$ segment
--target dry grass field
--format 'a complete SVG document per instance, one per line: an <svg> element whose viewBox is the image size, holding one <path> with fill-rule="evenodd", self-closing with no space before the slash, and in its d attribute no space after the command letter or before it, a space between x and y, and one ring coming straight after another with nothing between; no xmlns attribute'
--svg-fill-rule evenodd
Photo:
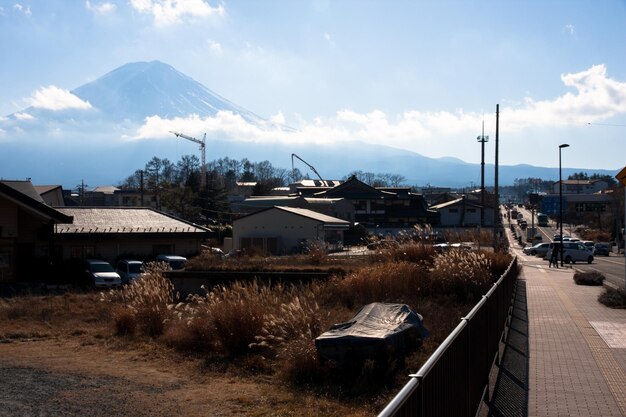
<svg viewBox="0 0 626 417"><path fill-rule="evenodd" d="M469 310L476 299L506 269L511 257L500 253L456 251L439 254L422 244L404 243L392 248L374 252L356 264L352 263L346 276L325 281L289 285L242 281L209 289L202 295L179 301L159 268L153 268L131 286L109 292L19 297L0 300L0 382L6 389L0 395L0 408L17 411L5 415L35 415L41 409L53 415L138 415L356 416L375 415L406 381L408 373L416 371ZM346 370L334 363L318 361L313 339L332 325L349 319L364 305L374 301L404 303L423 316L431 335L420 348L403 359L381 364L367 360L357 369ZM332 267L330 259L312 253L310 263L322 268ZM260 262L271 271L271 260L239 260L241 269L246 262ZM196 263L222 262L208 259Z"/></svg>

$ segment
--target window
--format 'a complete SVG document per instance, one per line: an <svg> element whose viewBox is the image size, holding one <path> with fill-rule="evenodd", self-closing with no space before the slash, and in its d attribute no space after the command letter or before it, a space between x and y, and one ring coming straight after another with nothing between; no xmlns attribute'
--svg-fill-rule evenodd
<svg viewBox="0 0 626 417"><path fill-rule="evenodd" d="M458 208L449 208L448 211L450 213L458 213Z"/></svg>
<svg viewBox="0 0 626 417"><path fill-rule="evenodd" d="M474 208L469 208L465 211L467 211L467 213L476 213L477 210Z"/></svg>

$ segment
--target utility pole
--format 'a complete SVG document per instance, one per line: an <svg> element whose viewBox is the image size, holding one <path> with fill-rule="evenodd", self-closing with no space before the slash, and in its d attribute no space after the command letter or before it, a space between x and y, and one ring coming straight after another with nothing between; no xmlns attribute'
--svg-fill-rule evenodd
<svg viewBox="0 0 626 417"><path fill-rule="evenodd" d="M499 178L498 174L499 152L499 103L496 106L496 131L495 135L496 139L495 146L495 175L494 179L495 184L494 191L494 211L493 230L494 250L497 245L497 228L499 209L499 193L498 184Z"/></svg>
<svg viewBox="0 0 626 417"><path fill-rule="evenodd" d="M482 135L477 137L477 141L481 143L481 223L481 227L484 227L484 208L485 202L484 197L485 189L484 180L485 158L485 142L488 142L489 137L484 135L484 119L482 125Z"/></svg>
<svg viewBox="0 0 626 417"><path fill-rule="evenodd" d="M144 170L141 170L140 173L140 193L141 203L141 207L144 207Z"/></svg>

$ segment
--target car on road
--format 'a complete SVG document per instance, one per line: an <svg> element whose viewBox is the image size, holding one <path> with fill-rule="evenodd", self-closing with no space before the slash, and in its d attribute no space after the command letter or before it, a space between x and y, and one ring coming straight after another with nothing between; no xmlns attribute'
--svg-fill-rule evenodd
<svg viewBox="0 0 626 417"><path fill-rule="evenodd" d="M591 251L592 254L595 254L595 242L586 240L579 243L581 243L586 247L587 247L589 251Z"/></svg>
<svg viewBox="0 0 626 417"><path fill-rule="evenodd" d="M599 242L594 244L594 255L598 256L602 255L603 256L609 256L610 252L610 247L609 243L603 242Z"/></svg>
<svg viewBox="0 0 626 417"><path fill-rule="evenodd" d="M539 243L535 245L523 249L524 254L535 256L541 256L541 257L545 256L548 251L550 247L550 243Z"/></svg>
<svg viewBox="0 0 626 417"><path fill-rule="evenodd" d="M131 282L141 275L143 271L143 262L136 260L124 259L117 262L116 267L116 271L120 276L123 284L127 284Z"/></svg>
<svg viewBox="0 0 626 417"><path fill-rule="evenodd" d="M563 244L563 259L565 263L572 264L578 262L586 262L589 264L593 263L594 256L582 243L578 242L569 242L565 241ZM547 253L546 254L545 259L550 259L552 254L553 247L555 242L552 242ZM558 245L561 242L556 242ZM559 258L560 260L560 253Z"/></svg>

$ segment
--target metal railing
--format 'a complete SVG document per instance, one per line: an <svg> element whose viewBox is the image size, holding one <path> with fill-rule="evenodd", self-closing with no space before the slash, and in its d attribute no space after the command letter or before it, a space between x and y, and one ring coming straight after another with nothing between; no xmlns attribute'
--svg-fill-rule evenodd
<svg viewBox="0 0 626 417"><path fill-rule="evenodd" d="M410 375L410 380L382 411L377 417L394 417L448 416L452 417L475 416L488 388L490 370L499 353L499 345L512 304L513 291L517 275L517 258L515 257L506 271L466 316L423 365L417 373Z"/></svg>

